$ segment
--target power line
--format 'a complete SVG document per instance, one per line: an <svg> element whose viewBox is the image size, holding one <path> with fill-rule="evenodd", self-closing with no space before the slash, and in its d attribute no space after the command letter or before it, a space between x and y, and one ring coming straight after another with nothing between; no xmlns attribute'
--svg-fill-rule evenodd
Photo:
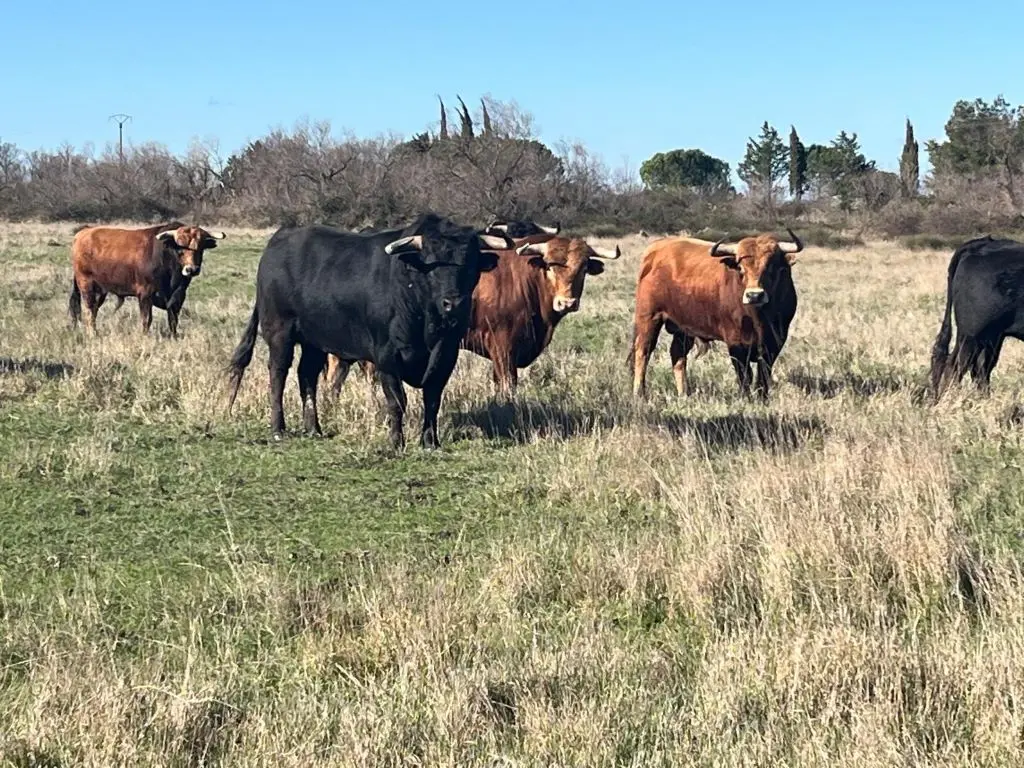
<svg viewBox="0 0 1024 768"><path fill-rule="evenodd" d="M108 120L115 120L118 122L119 136L119 154L120 162L123 166L124 161L123 148L123 125L132 119L132 116L125 114L120 113L109 116Z"/></svg>

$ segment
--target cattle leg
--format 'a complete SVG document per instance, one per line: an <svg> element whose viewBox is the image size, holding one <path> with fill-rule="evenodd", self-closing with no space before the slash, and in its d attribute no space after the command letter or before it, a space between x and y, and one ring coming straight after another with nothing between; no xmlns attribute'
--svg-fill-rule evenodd
<svg viewBox="0 0 1024 768"><path fill-rule="evenodd" d="M443 392L443 386L427 385L422 388L424 417L421 438L421 445L426 449L440 449L440 444L438 434L437 419Z"/></svg>
<svg viewBox="0 0 1024 768"><path fill-rule="evenodd" d="M685 334L679 333L673 335L670 352L676 388L678 396L685 396L687 389L687 356L694 345L694 338Z"/></svg>
<svg viewBox="0 0 1024 768"><path fill-rule="evenodd" d="M175 339L179 338L177 332L178 328L179 308L168 306L166 312L167 315L168 329L171 338Z"/></svg>
<svg viewBox="0 0 1024 768"><path fill-rule="evenodd" d="M272 344L268 339L269 353L268 367L269 373L270 425L274 439L279 440L283 437L285 430L285 421L283 409L283 394L288 372L292 364L294 352L294 345L291 339L274 339Z"/></svg>
<svg viewBox="0 0 1024 768"><path fill-rule="evenodd" d="M496 393L501 396L510 399L514 398L518 384L518 371L511 356L503 353L498 353L493 356L492 375Z"/></svg>
<svg viewBox="0 0 1024 768"><path fill-rule="evenodd" d="M734 368L737 378L741 395L746 396L750 395L751 386L753 378L753 374L750 363L750 350L744 347L729 347L730 358Z"/></svg>
<svg viewBox="0 0 1024 768"><path fill-rule="evenodd" d="M763 401L767 401L769 397L772 375L773 361L769 360L765 356L761 356L757 361L756 365L757 369L757 377L756 392Z"/></svg>
<svg viewBox="0 0 1024 768"><path fill-rule="evenodd" d="M148 334L151 326L152 318L153 301L151 296L139 296L138 301L141 325L143 333Z"/></svg>
<svg viewBox="0 0 1024 768"><path fill-rule="evenodd" d="M650 318L646 318L642 321L638 321L635 325L633 345L633 395L642 397L646 396L646 374L650 356L654 351L663 322Z"/></svg>
<svg viewBox="0 0 1024 768"><path fill-rule="evenodd" d="M318 419L316 394L318 379L324 366L326 354L318 348L307 345L302 345L298 369L299 388L303 411L304 427L307 435L314 436L323 435Z"/></svg>
<svg viewBox="0 0 1024 768"><path fill-rule="evenodd" d="M87 332L91 335L96 335L96 318L99 307L98 297L102 291L97 286L91 283L87 283L83 286L80 286L80 293L83 301L86 307L85 324Z"/></svg>
<svg viewBox="0 0 1024 768"><path fill-rule="evenodd" d="M972 379L982 394L986 395L990 394L990 378L999 358L1004 339L1002 336L993 341L981 344L977 355L971 368Z"/></svg>
<svg viewBox="0 0 1024 768"><path fill-rule="evenodd" d="M766 342L762 347L760 356L757 361L757 385L756 389L762 400L766 401L769 397L772 380L773 369L774 363L777 359L779 351L773 342Z"/></svg>
<svg viewBox="0 0 1024 768"><path fill-rule="evenodd" d="M951 383L959 385L967 371L973 369L979 354L979 348L975 339L970 337L958 338L953 352L951 365L947 365L947 372L948 376L942 389Z"/></svg>
<svg viewBox="0 0 1024 768"><path fill-rule="evenodd" d="M406 396L402 382L398 377L388 374L380 373L379 377L386 400L389 418L389 439L393 448L400 448L404 446L403 419L407 404Z"/></svg>
<svg viewBox="0 0 1024 768"><path fill-rule="evenodd" d="M332 354L327 356L325 375L325 382L336 399L340 394L341 389L348 376L351 364L342 360Z"/></svg>

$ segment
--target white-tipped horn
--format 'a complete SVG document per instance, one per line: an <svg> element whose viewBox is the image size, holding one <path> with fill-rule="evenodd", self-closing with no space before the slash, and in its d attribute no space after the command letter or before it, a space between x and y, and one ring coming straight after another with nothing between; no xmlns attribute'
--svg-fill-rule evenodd
<svg viewBox="0 0 1024 768"><path fill-rule="evenodd" d="M417 251L422 249L422 236L418 235L414 236L404 237L397 240L393 241L385 246L385 253L391 255L400 250L408 248L412 248Z"/></svg>
<svg viewBox="0 0 1024 768"><path fill-rule="evenodd" d="M617 243L613 252L600 248L590 247L596 257L603 259L612 260L620 258L621 252L619 245Z"/></svg>
<svg viewBox="0 0 1024 768"><path fill-rule="evenodd" d="M516 249L516 252L520 255L536 255L546 259L549 245L546 241L545 243L529 244L523 245Z"/></svg>
<svg viewBox="0 0 1024 768"><path fill-rule="evenodd" d="M207 236L213 239L220 240L226 238L226 233L222 232L216 232L210 231L203 229Z"/></svg>
<svg viewBox="0 0 1024 768"><path fill-rule="evenodd" d="M723 238L715 243L710 249L710 255L714 257L729 256L735 256L737 253L737 246L734 244L724 245L726 238Z"/></svg>
<svg viewBox="0 0 1024 768"><path fill-rule="evenodd" d="M508 233L508 224L499 222L492 222L486 229Z"/></svg>
<svg viewBox="0 0 1024 768"><path fill-rule="evenodd" d="M553 235L557 235L560 231L560 223L556 222L554 226L549 227L545 226L539 226L540 229L545 233Z"/></svg>
<svg viewBox="0 0 1024 768"><path fill-rule="evenodd" d="M177 229L171 229L160 233L156 236L159 238L165 238L169 237L174 238L176 237Z"/></svg>
<svg viewBox="0 0 1024 768"><path fill-rule="evenodd" d="M787 232L790 236L792 242L779 242L778 244L779 250L783 253L790 254L797 253L803 250L803 243L790 228L787 227Z"/></svg>
<svg viewBox="0 0 1024 768"><path fill-rule="evenodd" d="M488 250L505 250L509 248L510 243L506 238L487 235L480 235L479 238L483 247Z"/></svg>

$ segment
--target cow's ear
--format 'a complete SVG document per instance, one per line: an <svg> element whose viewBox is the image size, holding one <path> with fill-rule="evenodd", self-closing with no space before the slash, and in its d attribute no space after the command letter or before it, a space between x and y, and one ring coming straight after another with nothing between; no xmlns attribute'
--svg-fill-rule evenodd
<svg viewBox="0 0 1024 768"><path fill-rule="evenodd" d="M720 257L719 261L725 266L730 269L741 271L740 266L738 261L735 257L731 256Z"/></svg>
<svg viewBox="0 0 1024 768"><path fill-rule="evenodd" d="M604 271L604 264L593 258L587 260L587 273L590 275L601 275Z"/></svg>
<svg viewBox="0 0 1024 768"><path fill-rule="evenodd" d="M532 256L527 263L532 267L544 270L548 269L548 264L542 257L538 256Z"/></svg>
<svg viewBox="0 0 1024 768"><path fill-rule="evenodd" d="M798 261L797 256L793 253L786 253L785 256L786 260L789 265L792 265Z"/></svg>
<svg viewBox="0 0 1024 768"><path fill-rule="evenodd" d="M202 248L205 250L211 250L217 247L217 241L213 239L208 238L204 238L201 243Z"/></svg>
<svg viewBox="0 0 1024 768"><path fill-rule="evenodd" d="M480 272L486 272L494 270L498 265L498 255L492 251L481 251L478 262Z"/></svg>

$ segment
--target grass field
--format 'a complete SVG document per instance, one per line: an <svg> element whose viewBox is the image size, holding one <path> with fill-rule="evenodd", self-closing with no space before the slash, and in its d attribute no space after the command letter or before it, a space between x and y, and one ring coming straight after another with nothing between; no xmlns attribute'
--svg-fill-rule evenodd
<svg viewBox="0 0 1024 768"><path fill-rule="evenodd" d="M987 401L955 390L935 409L919 404L930 347L940 320L949 252L904 251L885 243L846 251L807 248L794 270L801 304L767 406L741 400L722 348L691 364L692 397L675 398L664 338L653 359L648 402L633 403L625 362L634 282L643 240L623 239L624 257L588 281L580 312L562 323L549 350L525 373L515 406L492 399L489 365L464 354L446 391L440 422L443 452L418 449L419 392L412 393L406 452L390 452L383 418L355 371L339 399L321 410L325 440L302 438L294 374L285 397L292 440L269 442L264 343L261 339L232 416L226 416L223 367L247 320L264 232L231 231L191 287L178 342L163 338L166 316L157 310L151 338L140 335L135 301L100 310L98 339L67 329L70 226L7 225L0 233L0 762L13 766L606 765L1020 765L1024 760L1024 492L1022 430L1016 405L1024 382L1021 347L1008 343Z"/></svg>

